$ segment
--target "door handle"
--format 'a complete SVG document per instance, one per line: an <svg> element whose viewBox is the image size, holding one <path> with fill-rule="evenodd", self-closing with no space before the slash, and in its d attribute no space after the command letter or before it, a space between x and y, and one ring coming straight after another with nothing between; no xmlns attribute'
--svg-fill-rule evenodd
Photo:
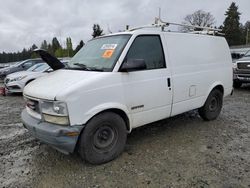
<svg viewBox="0 0 250 188"><path fill-rule="evenodd" d="M170 78L167 78L167 81L168 87L171 87L171 82Z"/></svg>

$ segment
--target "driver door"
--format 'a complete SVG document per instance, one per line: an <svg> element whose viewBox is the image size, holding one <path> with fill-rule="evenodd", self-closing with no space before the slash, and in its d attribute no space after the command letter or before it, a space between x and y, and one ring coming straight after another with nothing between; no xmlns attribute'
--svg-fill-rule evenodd
<svg viewBox="0 0 250 188"><path fill-rule="evenodd" d="M172 99L172 92L170 80L171 75L170 71L166 65L166 63L160 35L138 35L134 40L126 56L125 61L129 59L143 59L147 65L145 70L134 71L122 74L122 78L126 103L131 114L132 119L133 123L133 128L152 122L169 117L171 113Z"/></svg>

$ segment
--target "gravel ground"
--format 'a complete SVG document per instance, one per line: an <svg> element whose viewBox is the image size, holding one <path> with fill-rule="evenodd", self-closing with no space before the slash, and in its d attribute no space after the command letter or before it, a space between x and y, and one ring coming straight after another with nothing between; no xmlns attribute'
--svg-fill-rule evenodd
<svg viewBox="0 0 250 188"><path fill-rule="evenodd" d="M5 97L0 96L0 174L0 186L5 187L204 187L223 187L227 188L250 187L250 86L247 86L235 91L234 95L225 99L223 109L220 116L217 120L210 122L204 122L198 115L196 111L189 112L169 119L158 122L136 129L129 135L125 151L118 159L103 165L96 166L90 165L81 160L77 154L69 155L65 155L55 150L33 138L30 135L22 126L20 119L20 115L21 111L24 107L24 101L21 96L14 95Z"/></svg>

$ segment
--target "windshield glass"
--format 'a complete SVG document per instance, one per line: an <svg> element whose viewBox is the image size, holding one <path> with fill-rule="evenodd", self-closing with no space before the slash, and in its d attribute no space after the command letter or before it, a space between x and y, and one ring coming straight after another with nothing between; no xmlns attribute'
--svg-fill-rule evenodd
<svg viewBox="0 0 250 188"><path fill-rule="evenodd" d="M27 60L23 61L17 62L11 65L15 66L18 66L27 61Z"/></svg>
<svg viewBox="0 0 250 188"><path fill-rule="evenodd" d="M44 64L46 63L40 63L32 66L28 69L26 70L28 71L32 71L38 67L43 65Z"/></svg>
<svg viewBox="0 0 250 188"><path fill-rule="evenodd" d="M48 65L49 64L43 63L41 64L31 71L36 72L43 72L50 68Z"/></svg>
<svg viewBox="0 0 250 188"><path fill-rule="evenodd" d="M244 56L245 57L250 57L250 50L247 52L246 53Z"/></svg>
<svg viewBox="0 0 250 188"><path fill-rule="evenodd" d="M122 51L129 39L131 35L118 35L114 36L111 36L103 37L91 40L85 45L83 47L69 62L68 65L69 68L74 69L93 71L112 71L112 70Z"/></svg>

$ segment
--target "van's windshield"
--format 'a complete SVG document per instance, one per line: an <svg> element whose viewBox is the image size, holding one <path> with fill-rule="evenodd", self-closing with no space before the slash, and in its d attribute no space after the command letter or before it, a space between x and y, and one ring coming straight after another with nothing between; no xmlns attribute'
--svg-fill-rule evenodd
<svg viewBox="0 0 250 188"><path fill-rule="evenodd" d="M68 68L71 69L83 70L92 71L112 71L114 66L120 55L122 51L129 39L131 35L117 35L113 36L109 36L97 38L90 41L85 45L82 48L69 62L68 64Z"/></svg>
<svg viewBox="0 0 250 188"><path fill-rule="evenodd" d="M249 52L248 50L244 56L245 57L250 57L250 49Z"/></svg>

